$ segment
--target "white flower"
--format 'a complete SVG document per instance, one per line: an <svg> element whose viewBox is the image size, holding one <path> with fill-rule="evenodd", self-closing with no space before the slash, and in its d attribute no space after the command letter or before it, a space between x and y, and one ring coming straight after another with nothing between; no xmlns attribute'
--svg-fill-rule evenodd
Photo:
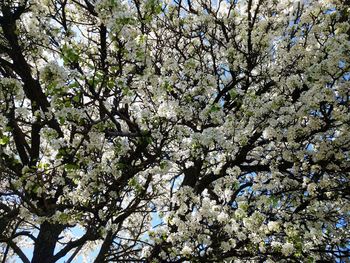
<svg viewBox="0 0 350 263"><path fill-rule="evenodd" d="M186 256L191 254L192 250L189 246L185 245L181 251L182 254Z"/></svg>
<svg viewBox="0 0 350 263"><path fill-rule="evenodd" d="M245 234L242 232L238 232L236 235L237 239L241 241L246 239L246 234Z"/></svg>
<svg viewBox="0 0 350 263"><path fill-rule="evenodd" d="M307 190L310 195L314 195L316 193L316 189L317 187L315 183L311 183L307 186Z"/></svg>
<svg viewBox="0 0 350 263"><path fill-rule="evenodd" d="M217 217L217 220L221 223L225 222L228 218L228 216L225 212L221 212Z"/></svg>
<svg viewBox="0 0 350 263"><path fill-rule="evenodd" d="M142 250L142 257L145 258L149 257L151 253L151 248L147 246L148 247L144 247Z"/></svg>
<svg viewBox="0 0 350 263"><path fill-rule="evenodd" d="M229 251L231 247L229 243L230 242L225 242L225 241L221 243L221 248L224 252Z"/></svg>
<svg viewBox="0 0 350 263"><path fill-rule="evenodd" d="M264 243L262 242L260 242L259 245L259 251L263 253L267 252L266 251L266 248Z"/></svg>
<svg viewBox="0 0 350 263"><path fill-rule="evenodd" d="M270 127L266 128L263 132L263 138L266 139L272 139L275 135L275 130Z"/></svg>
<svg viewBox="0 0 350 263"><path fill-rule="evenodd" d="M281 247L282 243L281 245L281 242L276 241L272 241L271 244L272 247L275 248Z"/></svg>
<svg viewBox="0 0 350 263"><path fill-rule="evenodd" d="M269 231L278 231L279 229L279 223L275 221L270 221L267 226Z"/></svg>
<svg viewBox="0 0 350 263"><path fill-rule="evenodd" d="M242 218L246 216L246 212L241 208L238 208L235 212L235 216L238 218Z"/></svg>
<svg viewBox="0 0 350 263"><path fill-rule="evenodd" d="M282 245L282 247L281 252L286 256L287 256L291 255L294 251L294 245L291 243L288 242Z"/></svg>

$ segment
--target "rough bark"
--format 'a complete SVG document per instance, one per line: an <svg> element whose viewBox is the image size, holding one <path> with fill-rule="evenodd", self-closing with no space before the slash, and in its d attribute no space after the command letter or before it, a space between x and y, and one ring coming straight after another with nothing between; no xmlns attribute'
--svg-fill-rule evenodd
<svg viewBox="0 0 350 263"><path fill-rule="evenodd" d="M62 225L56 224L52 224L46 221L41 224L39 234L37 238L37 242L35 244L33 255L33 257L31 261L31 263L42 263L44 262L49 263L54 262L54 250L60 234L64 228Z"/></svg>

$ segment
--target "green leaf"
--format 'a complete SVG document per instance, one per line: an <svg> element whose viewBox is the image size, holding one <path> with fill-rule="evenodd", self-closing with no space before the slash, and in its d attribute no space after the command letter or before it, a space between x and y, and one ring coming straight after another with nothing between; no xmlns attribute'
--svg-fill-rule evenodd
<svg viewBox="0 0 350 263"><path fill-rule="evenodd" d="M69 215L65 213L61 213L59 216L59 218L58 218L61 223L66 223L69 219Z"/></svg>
<svg viewBox="0 0 350 263"><path fill-rule="evenodd" d="M160 167L162 170L166 168L167 166L167 162L165 161L161 161L160 163Z"/></svg>
<svg viewBox="0 0 350 263"><path fill-rule="evenodd" d="M45 169L49 168L49 164L47 163L39 162L38 167L40 169Z"/></svg>
<svg viewBox="0 0 350 263"><path fill-rule="evenodd" d="M64 125L65 121L65 118L61 116L58 117L60 125Z"/></svg>
<svg viewBox="0 0 350 263"><path fill-rule="evenodd" d="M254 116L254 112L250 111L247 111L246 114L247 117L251 117Z"/></svg>
<svg viewBox="0 0 350 263"><path fill-rule="evenodd" d="M5 136L4 136L0 138L0 145L4 145L8 144L10 140L9 137Z"/></svg>
<svg viewBox="0 0 350 263"><path fill-rule="evenodd" d="M76 52L72 47L68 47L67 45L64 45L62 48L63 57L64 63L68 64L74 62L78 62L79 56Z"/></svg>
<svg viewBox="0 0 350 263"><path fill-rule="evenodd" d="M138 184L136 178L134 178L134 177L130 179L128 183L130 187L131 186L134 187Z"/></svg>
<svg viewBox="0 0 350 263"><path fill-rule="evenodd" d="M80 97L81 96L77 95L73 97L73 101L78 103L80 101Z"/></svg>
<svg viewBox="0 0 350 263"><path fill-rule="evenodd" d="M279 199L277 197L273 196L272 196L268 199L270 199L269 202L270 200L270 205L275 208L278 206Z"/></svg>
<svg viewBox="0 0 350 263"><path fill-rule="evenodd" d="M230 95L232 99L236 98L238 95L238 93L233 89L232 88L229 92Z"/></svg>
<svg viewBox="0 0 350 263"><path fill-rule="evenodd" d="M80 167L76 164L72 163L68 164L66 164L65 167L66 170L71 171L76 170Z"/></svg>
<svg viewBox="0 0 350 263"><path fill-rule="evenodd" d="M221 107L217 105L213 105L210 109L211 114L212 112L216 112L220 111Z"/></svg>

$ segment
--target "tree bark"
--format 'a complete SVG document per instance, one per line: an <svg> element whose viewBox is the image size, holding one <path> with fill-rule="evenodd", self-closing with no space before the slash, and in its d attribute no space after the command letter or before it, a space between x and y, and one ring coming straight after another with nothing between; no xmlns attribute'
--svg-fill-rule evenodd
<svg viewBox="0 0 350 263"><path fill-rule="evenodd" d="M106 236L99 252L95 260L94 259L94 263L102 263L106 262L106 257L111 246L112 245L114 236L112 232L110 231L109 231Z"/></svg>
<svg viewBox="0 0 350 263"><path fill-rule="evenodd" d="M42 223L40 227L40 231L36 241L34 249L33 256L31 263L42 263L44 262L49 263L54 262L54 250L60 234L64 228L62 225L56 224L52 224L46 221Z"/></svg>

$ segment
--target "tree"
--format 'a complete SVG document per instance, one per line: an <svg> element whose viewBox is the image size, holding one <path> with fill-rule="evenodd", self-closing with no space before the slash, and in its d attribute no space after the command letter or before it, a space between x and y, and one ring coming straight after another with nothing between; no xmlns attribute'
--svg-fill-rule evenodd
<svg viewBox="0 0 350 263"><path fill-rule="evenodd" d="M249 260L253 262L341 262L349 258L350 138L350 63L350 0L311 1L269 0L189 0L185 1L131 0L2 0L0 15L0 147L0 242L2 263L18 257L24 263L56 262L62 258L71 263L81 254L89 255L88 262L237 262ZM22 249L29 246L30 254Z"/></svg>

